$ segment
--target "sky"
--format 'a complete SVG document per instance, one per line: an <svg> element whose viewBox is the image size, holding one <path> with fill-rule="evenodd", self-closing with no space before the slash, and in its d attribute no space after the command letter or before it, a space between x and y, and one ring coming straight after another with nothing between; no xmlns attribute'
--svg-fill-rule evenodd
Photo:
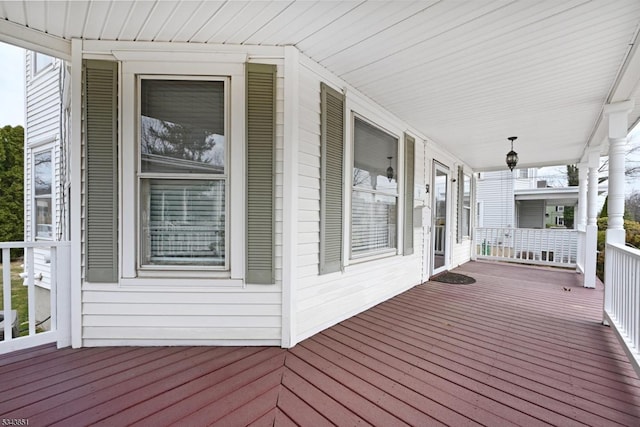
<svg viewBox="0 0 640 427"><path fill-rule="evenodd" d="M9 125L14 126L19 125L24 126L25 117L24 96L25 93L24 50L4 43L0 43L0 128Z"/></svg>

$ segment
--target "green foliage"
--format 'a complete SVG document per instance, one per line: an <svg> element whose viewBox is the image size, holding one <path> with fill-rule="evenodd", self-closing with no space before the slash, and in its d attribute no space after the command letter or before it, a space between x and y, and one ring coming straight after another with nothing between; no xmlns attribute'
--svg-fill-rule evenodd
<svg viewBox="0 0 640 427"><path fill-rule="evenodd" d="M0 241L24 241L24 129L20 126L6 126L0 129Z"/></svg>
<svg viewBox="0 0 640 427"><path fill-rule="evenodd" d="M604 269L605 251L606 233L608 218L604 217L597 220L598 231L597 234L598 238L597 247L598 253L596 267L596 275L604 282ZM625 219L623 226L625 230L625 242L637 248L640 248L640 222Z"/></svg>
<svg viewBox="0 0 640 427"><path fill-rule="evenodd" d="M608 196L606 196L602 209L599 215L599 218L607 218L608 216Z"/></svg>

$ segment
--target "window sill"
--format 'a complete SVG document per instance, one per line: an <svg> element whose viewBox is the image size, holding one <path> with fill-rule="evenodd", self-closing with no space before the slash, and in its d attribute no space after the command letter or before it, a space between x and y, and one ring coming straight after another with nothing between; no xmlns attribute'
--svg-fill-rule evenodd
<svg viewBox="0 0 640 427"><path fill-rule="evenodd" d="M353 265L367 262L396 256L399 254L396 248L386 250L364 255L359 256L350 259L350 265Z"/></svg>
<svg viewBox="0 0 640 427"><path fill-rule="evenodd" d="M200 278L190 277L173 278L164 276L166 277L149 277L127 278L120 279L119 284L122 287L130 287L159 288L177 288L181 289L190 288L208 289L217 288L245 288L244 280L240 279L220 278L211 277L207 278L199 277Z"/></svg>

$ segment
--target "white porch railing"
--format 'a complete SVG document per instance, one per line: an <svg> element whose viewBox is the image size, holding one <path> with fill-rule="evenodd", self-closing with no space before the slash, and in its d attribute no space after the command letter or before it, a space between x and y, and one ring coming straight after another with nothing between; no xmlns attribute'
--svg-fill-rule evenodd
<svg viewBox="0 0 640 427"><path fill-rule="evenodd" d="M607 243L605 257L605 290L604 311L605 319L615 331L623 345L636 371L640 374L640 251L620 244Z"/></svg>
<svg viewBox="0 0 640 427"><path fill-rule="evenodd" d="M521 263L546 265L576 268L578 234L577 230L569 229L532 229L510 228L475 228L475 259L488 259Z"/></svg>
<svg viewBox="0 0 640 427"><path fill-rule="evenodd" d="M57 342L59 347L70 345L70 303L69 284L70 262L70 242L40 242L10 242L0 243L0 249L2 249L2 271L3 308L0 312L3 316L3 324L4 338L0 343L0 354L52 342ZM13 336L12 290L10 250L14 248L23 248L28 302L28 335L17 337ZM50 330L39 332L36 327L36 295L34 249L48 249L50 253L49 271L50 283Z"/></svg>

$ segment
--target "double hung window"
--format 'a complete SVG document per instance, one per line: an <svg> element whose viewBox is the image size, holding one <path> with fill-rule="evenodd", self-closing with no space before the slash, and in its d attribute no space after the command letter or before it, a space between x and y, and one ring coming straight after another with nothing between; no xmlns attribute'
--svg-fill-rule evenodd
<svg viewBox="0 0 640 427"><path fill-rule="evenodd" d="M471 200L471 176L464 174L463 177L462 190L461 194L462 198L461 202L462 216L461 232L463 237L470 237Z"/></svg>
<svg viewBox="0 0 640 427"><path fill-rule="evenodd" d="M34 153L33 160L33 182L35 234L35 238L53 239L53 200L52 196L53 182L53 176L52 149Z"/></svg>
<svg viewBox="0 0 640 427"><path fill-rule="evenodd" d="M140 229L140 268L206 268L223 270L228 268L227 253L227 225L228 151L226 147L227 135L227 79L190 80L178 78L149 78L141 77L140 81L139 162L138 184L140 199L139 215Z"/></svg>
<svg viewBox="0 0 640 427"><path fill-rule="evenodd" d="M380 253L395 251L397 247L398 165L398 139L382 130L356 117L354 121L354 148L353 152L354 162L352 176L351 243L351 257L355 258Z"/></svg>

